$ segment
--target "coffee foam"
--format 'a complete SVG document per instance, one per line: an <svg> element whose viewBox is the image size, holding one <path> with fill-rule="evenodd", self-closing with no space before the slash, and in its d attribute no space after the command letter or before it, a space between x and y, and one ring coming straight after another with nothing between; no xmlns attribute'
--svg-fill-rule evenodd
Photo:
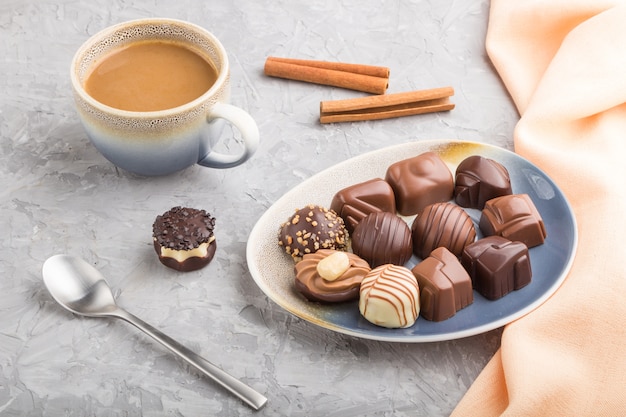
<svg viewBox="0 0 626 417"><path fill-rule="evenodd" d="M221 55L215 44L216 40L212 40L198 28L188 23L169 20L146 19L145 22L137 21L118 25L94 35L95 41L89 42L79 50L74 58L74 93L75 101L80 111L89 115L91 120L102 128L111 127L123 127L139 132L163 131L177 126L186 124L188 120L197 118L199 114L205 114L216 102L228 100L229 74L222 74L222 68L227 64L226 57ZM97 60L112 51L142 40L158 40L182 43L186 47L202 56L208 58L219 74L218 80L210 91L214 91L212 97L206 101L205 95L178 108L152 112L131 112L115 109L114 117L106 113L112 109L88 97L84 89L83 84Z"/></svg>
<svg viewBox="0 0 626 417"><path fill-rule="evenodd" d="M77 75L80 82L83 83L95 60L113 50L141 40L162 40L183 42L186 46L203 55L208 55L213 65L222 64L219 54L212 43L208 41L203 34L198 34L194 28L168 21L161 23L138 23L131 27L120 26L112 28L112 33L101 33L102 39L79 54L78 62L79 62ZM217 67L218 72L222 69Z"/></svg>

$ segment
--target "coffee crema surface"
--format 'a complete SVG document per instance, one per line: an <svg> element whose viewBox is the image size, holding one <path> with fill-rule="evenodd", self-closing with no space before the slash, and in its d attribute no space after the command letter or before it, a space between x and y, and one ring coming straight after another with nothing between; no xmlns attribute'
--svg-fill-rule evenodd
<svg viewBox="0 0 626 417"><path fill-rule="evenodd" d="M97 61L86 79L84 87L87 93L96 100L108 106L123 110L141 112L165 110L189 103L208 91L217 79L217 71L208 60L180 43L169 41L152 40L133 43L125 47L117 49Z"/></svg>

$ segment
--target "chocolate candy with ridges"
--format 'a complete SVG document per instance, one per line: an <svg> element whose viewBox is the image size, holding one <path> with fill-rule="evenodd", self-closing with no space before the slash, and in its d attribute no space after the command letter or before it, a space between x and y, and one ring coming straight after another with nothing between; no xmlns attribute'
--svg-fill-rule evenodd
<svg viewBox="0 0 626 417"><path fill-rule="evenodd" d="M411 232L406 222L396 215L388 212L377 212L369 215L362 220L356 227L352 236L352 246L353 252L367 261L372 268L385 264L389 264L404 265L412 256L412 249Z"/></svg>
<svg viewBox="0 0 626 417"><path fill-rule="evenodd" d="M460 257L465 246L473 242L476 237L476 231L473 223L470 217L463 209L456 205L451 203L446 202L444 203L436 203L428 206L421 212L417 216L412 225L413 253L420 258L425 258L435 249L439 247L445 247L456 256Z"/></svg>
<svg viewBox="0 0 626 417"><path fill-rule="evenodd" d="M364 318L376 325L389 328L404 328L412 326L418 318L420 309L419 288L416 278L409 269L403 266L386 264L373 269L363 280L361 284L359 303L359 310Z"/></svg>

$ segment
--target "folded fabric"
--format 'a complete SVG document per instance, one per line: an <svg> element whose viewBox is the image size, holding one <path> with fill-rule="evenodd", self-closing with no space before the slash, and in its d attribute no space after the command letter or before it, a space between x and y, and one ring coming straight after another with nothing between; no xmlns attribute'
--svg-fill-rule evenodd
<svg viewBox="0 0 626 417"><path fill-rule="evenodd" d="M452 416L626 416L626 205L626 1L580 0L492 0L487 38L487 52L522 116L514 132L515 151L543 169L562 189L573 207L579 230L578 250L571 270L561 288L541 307L505 327L500 349L481 373L454 411Z"/></svg>

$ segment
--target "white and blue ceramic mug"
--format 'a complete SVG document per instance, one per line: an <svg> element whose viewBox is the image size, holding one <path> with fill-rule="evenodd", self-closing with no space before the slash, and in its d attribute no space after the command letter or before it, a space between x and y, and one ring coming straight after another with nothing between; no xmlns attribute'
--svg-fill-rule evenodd
<svg viewBox="0 0 626 417"><path fill-rule="evenodd" d="M259 133L256 123L247 112L230 104L230 79L229 62L224 47L214 35L197 25L173 19L148 18L126 22L105 29L88 39L76 53L71 65L71 79L77 110L82 123L92 143L107 159L120 168L142 175L148 176L169 174L184 169L197 163L203 166L215 168L229 168L241 164L250 158L258 147ZM89 72L98 60L115 50L135 42L154 40L182 42L208 59L217 71L217 78L214 84L201 96L185 104L165 110L147 111L134 111L122 110L108 106L96 100L87 93L84 85ZM243 150L235 154L216 152L214 148L221 138L224 119L240 130Z"/></svg>

